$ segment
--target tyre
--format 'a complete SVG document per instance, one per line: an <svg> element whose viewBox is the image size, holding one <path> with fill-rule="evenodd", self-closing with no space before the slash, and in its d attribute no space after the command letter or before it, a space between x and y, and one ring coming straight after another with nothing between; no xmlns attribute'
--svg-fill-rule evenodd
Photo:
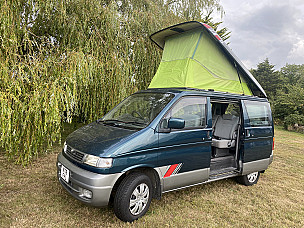
<svg viewBox="0 0 304 228"><path fill-rule="evenodd" d="M257 183L260 175L260 172L254 172L249 174L241 176L240 176L236 178L237 182L244 185L249 186L253 185Z"/></svg>
<svg viewBox="0 0 304 228"><path fill-rule="evenodd" d="M150 205L152 197L152 185L151 181L147 175L140 173L132 173L123 180L119 186L114 198L114 212L117 217L121 220L127 222L131 222L143 216L147 211Z"/></svg>

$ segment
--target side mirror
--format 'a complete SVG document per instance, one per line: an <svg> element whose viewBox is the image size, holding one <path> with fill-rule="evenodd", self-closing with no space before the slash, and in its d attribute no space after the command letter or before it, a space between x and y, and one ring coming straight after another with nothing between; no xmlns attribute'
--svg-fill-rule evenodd
<svg viewBox="0 0 304 228"><path fill-rule="evenodd" d="M173 129L183 129L185 126L185 120L180 118L170 118L168 122L168 128Z"/></svg>

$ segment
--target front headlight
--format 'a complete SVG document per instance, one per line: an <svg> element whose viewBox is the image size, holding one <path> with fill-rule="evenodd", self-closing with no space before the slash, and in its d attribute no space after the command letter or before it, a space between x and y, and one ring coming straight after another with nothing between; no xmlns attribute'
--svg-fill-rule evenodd
<svg viewBox="0 0 304 228"><path fill-rule="evenodd" d="M112 167L113 158L102 158L92 155L86 154L84 157L83 161L84 163L95 167L102 168L108 168Z"/></svg>

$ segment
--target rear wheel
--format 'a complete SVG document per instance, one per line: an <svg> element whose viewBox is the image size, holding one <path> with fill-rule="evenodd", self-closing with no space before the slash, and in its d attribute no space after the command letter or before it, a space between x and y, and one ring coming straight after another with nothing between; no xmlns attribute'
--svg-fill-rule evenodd
<svg viewBox="0 0 304 228"><path fill-rule="evenodd" d="M256 184L259 178L260 174L260 172L254 172L252 173L238 177L236 178L237 182L244 185L249 186Z"/></svg>
<svg viewBox="0 0 304 228"><path fill-rule="evenodd" d="M131 222L143 216L147 211L150 205L152 197L152 185L151 181L147 175L140 173L132 173L126 177L119 186L114 199L114 212L117 217L123 221Z"/></svg>

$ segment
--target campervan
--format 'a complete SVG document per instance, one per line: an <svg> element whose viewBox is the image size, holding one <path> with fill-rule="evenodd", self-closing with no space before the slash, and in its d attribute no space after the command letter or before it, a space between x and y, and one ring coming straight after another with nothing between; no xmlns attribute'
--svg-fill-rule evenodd
<svg viewBox="0 0 304 228"><path fill-rule="evenodd" d="M274 129L270 106L265 93L261 86L211 27L203 23L193 21L172 26L152 34L150 39L163 49L163 57L157 72L147 90L137 92L124 100L102 118L83 127L70 134L66 139L63 150L58 156L57 166L59 183L75 198L87 204L98 207L113 204L114 212L119 219L131 222L144 215L149 208L152 198L160 199L163 193L227 178L234 178L240 183L248 186L256 184L261 174L266 170L273 160L274 138Z"/></svg>

